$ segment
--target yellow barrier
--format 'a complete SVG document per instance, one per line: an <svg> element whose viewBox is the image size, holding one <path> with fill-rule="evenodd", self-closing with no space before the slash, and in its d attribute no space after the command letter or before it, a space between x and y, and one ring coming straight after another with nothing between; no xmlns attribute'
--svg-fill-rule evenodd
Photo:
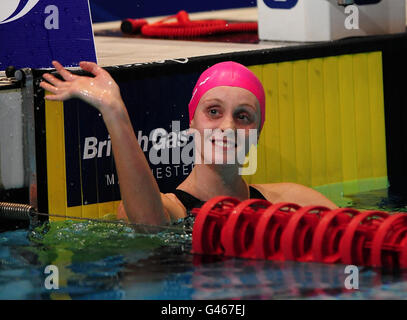
<svg viewBox="0 0 407 320"><path fill-rule="evenodd" d="M262 80L266 89L267 101L267 113L265 125L259 141L258 156L258 169L255 175L246 177L247 183L295 182L319 189L325 193L329 193L328 185L332 185L336 191L340 190L344 195L387 187L386 153L384 107L381 52L373 52L279 63L250 67Z"/></svg>

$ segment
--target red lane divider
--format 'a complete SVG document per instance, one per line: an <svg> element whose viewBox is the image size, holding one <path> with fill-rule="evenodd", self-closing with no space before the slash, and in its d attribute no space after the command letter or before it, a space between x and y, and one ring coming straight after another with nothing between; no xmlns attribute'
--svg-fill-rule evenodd
<svg viewBox="0 0 407 320"><path fill-rule="evenodd" d="M200 208L193 209L192 213L196 216L192 236L192 252L197 254L212 255L218 255L251 259L276 260L280 261L289 260L307 262L338 263L377 267L391 269L407 269L407 214L403 213L390 214L382 211L366 211L362 212L349 208L343 208L332 210L322 206L308 206L304 207L291 203L282 203L272 204L266 200L252 199L241 201L235 198L222 196L211 199Z"/></svg>
<svg viewBox="0 0 407 320"><path fill-rule="evenodd" d="M146 36L152 37L171 38L185 38L202 36L221 33L242 32L257 32L258 28L258 22L229 22L225 20L198 20L190 21L187 11L181 11L175 15L167 17L150 25L145 19L126 19L122 21L121 28L122 32L128 34L135 34L140 33ZM167 22L170 20L175 18L177 22Z"/></svg>

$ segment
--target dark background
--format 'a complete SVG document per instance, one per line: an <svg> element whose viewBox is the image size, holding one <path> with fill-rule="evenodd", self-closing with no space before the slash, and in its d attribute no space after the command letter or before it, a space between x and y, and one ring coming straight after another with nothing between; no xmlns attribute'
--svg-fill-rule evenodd
<svg viewBox="0 0 407 320"><path fill-rule="evenodd" d="M255 7L257 4L256 0L206 0L202 1L190 0L175 0L171 1L163 0L121 0L117 1L107 0L90 0L91 13L93 22L98 22L113 21L128 18L138 18L159 16L176 14L179 10L184 10L190 13L195 12L226 9L248 7Z"/></svg>

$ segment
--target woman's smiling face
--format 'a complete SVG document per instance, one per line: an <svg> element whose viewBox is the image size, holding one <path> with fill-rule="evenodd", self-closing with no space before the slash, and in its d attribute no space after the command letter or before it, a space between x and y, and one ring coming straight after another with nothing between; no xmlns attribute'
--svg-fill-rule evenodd
<svg viewBox="0 0 407 320"><path fill-rule="evenodd" d="M240 151L247 155L250 147L249 134L253 133L252 129L256 130L256 143L257 141L257 130L259 129L261 121L261 113L259 103L255 95L244 88L225 86L218 86L207 91L200 100L191 123L191 128L197 130L202 138L201 143L197 143L196 147L201 147L199 153L203 156L205 151L205 159L211 163L229 163L227 159L228 155L235 160ZM209 152L208 146L212 146Z"/></svg>

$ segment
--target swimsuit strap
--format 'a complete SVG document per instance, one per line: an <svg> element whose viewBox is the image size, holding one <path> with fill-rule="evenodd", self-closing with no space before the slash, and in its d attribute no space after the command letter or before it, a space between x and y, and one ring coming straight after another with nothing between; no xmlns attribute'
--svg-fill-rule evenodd
<svg viewBox="0 0 407 320"><path fill-rule="evenodd" d="M189 216L189 212L194 208L198 208L202 206L205 202L200 200L197 198L186 192L182 190L176 189L173 193L175 194L178 199L179 199L186 209Z"/></svg>
<svg viewBox="0 0 407 320"><path fill-rule="evenodd" d="M182 190L178 189L176 189L173 193L175 194L178 199L179 199L186 209L188 213L194 208L198 208L202 206L205 202ZM266 199L260 191L255 188L251 186L249 186L249 190L250 196L248 196L252 199L261 199L266 200Z"/></svg>
<svg viewBox="0 0 407 320"><path fill-rule="evenodd" d="M250 198L251 199L260 199L267 200L259 190L251 186L249 186Z"/></svg>

